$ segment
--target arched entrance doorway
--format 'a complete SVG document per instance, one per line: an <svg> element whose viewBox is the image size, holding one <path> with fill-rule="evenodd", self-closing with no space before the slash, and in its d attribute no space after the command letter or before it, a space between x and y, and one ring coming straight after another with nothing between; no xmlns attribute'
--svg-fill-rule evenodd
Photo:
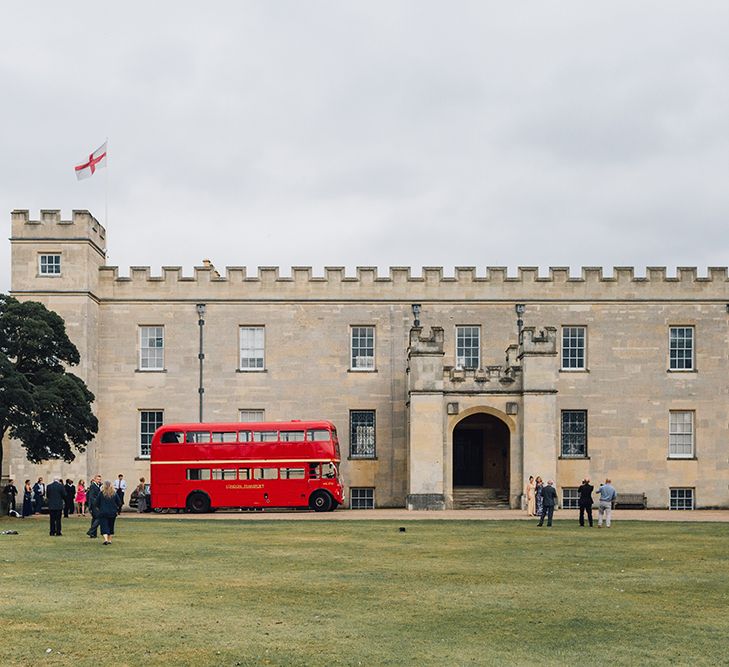
<svg viewBox="0 0 729 667"><path fill-rule="evenodd" d="M509 427L497 417L484 413L476 413L467 417L457 424L453 432L453 481L454 503L458 506L491 506L509 502L510 439Z"/></svg>

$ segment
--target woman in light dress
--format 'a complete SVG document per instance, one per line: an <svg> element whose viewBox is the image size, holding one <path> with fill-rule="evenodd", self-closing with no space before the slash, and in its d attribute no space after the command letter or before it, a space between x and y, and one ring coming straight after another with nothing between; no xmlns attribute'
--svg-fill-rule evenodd
<svg viewBox="0 0 729 667"><path fill-rule="evenodd" d="M527 503L527 512L528 516L536 516L536 484L533 476L530 476L527 484L525 488L525 492Z"/></svg>

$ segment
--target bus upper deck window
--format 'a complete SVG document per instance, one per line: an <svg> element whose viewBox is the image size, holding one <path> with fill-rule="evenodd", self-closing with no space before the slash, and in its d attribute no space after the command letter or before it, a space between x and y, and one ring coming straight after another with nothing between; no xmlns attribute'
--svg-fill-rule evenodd
<svg viewBox="0 0 729 667"><path fill-rule="evenodd" d="M184 434L180 432L169 431L162 434L161 437L160 442L166 444L177 444L183 442L184 438Z"/></svg>
<svg viewBox="0 0 729 667"><path fill-rule="evenodd" d="M278 441L278 431L253 431L253 440L256 442L274 442Z"/></svg>
<svg viewBox="0 0 729 667"><path fill-rule="evenodd" d="M186 443L211 443L211 435L209 431L190 431L186 433Z"/></svg>
<svg viewBox="0 0 729 667"><path fill-rule="evenodd" d="M304 431L280 431L280 440L283 442L297 442L304 441Z"/></svg>
<svg viewBox="0 0 729 667"><path fill-rule="evenodd" d="M234 432L212 432L212 442L217 443L233 443L237 441L237 433L233 431Z"/></svg>
<svg viewBox="0 0 729 667"><path fill-rule="evenodd" d="M241 442L249 442L252 440L251 433L250 431L239 431L238 436L238 441Z"/></svg>
<svg viewBox="0 0 729 667"><path fill-rule="evenodd" d="M307 439L310 441L330 441L330 432L325 429L312 429L307 431Z"/></svg>

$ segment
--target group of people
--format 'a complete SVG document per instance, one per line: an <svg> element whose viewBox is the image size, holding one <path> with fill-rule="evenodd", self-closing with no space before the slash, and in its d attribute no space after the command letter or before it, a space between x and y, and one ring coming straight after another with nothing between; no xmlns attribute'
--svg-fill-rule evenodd
<svg viewBox="0 0 729 667"><path fill-rule="evenodd" d="M62 536L62 517L66 518L75 513L82 517L86 516L87 508L91 515L91 524L86 534L91 538L97 538L99 531L104 539L103 545L110 545L114 534L115 520L122 508L127 485L121 473L114 482L108 481L102 482L102 475L96 474L87 488L83 480L79 480L78 485L74 485L72 479L66 479L65 485L60 478L54 478L53 482L46 485L41 476L32 487L29 479L24 482L22 512L18 512L16 506L17 488L12 479L3 489L10 515L24 518L40 512L42 507L47 506L50 523L50 536ZM144 478L140 478L137 490L138 512L146 511L147 501L146 483Z"/></svg>
<svg viewBox="0 0 729 667"><path fill-rule="evenodd" d="M528 516L539 517L538 526L543 526L546 517L548 526L552 526L553 514L558 502L554 481L550 479L545 485L541 477L530 476L525 489ZM612 508L617 498L617 493L608 477L604 482L595 493L599 494L598 503L598 528L602 527L604 519L605 527L611 527ZM579 525L584 527L586 515L590 527L594 526L592 513L594 486L590 483L590 479L586 476L578 490Z"/></svg>

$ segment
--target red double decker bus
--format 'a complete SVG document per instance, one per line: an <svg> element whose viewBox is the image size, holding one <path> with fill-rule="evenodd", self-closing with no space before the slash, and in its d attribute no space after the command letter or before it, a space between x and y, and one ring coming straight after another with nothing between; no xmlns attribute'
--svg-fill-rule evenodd
<svg viewBox="0 0 729 667"><path fill-rule="evenodd" d="M330 421L293 421L287 422L163 424L154 434L151 445L151 502L154 509L185 509L200 514L216 508L308 508L321 512L333 510L344 501L343 488L339 474L340 455L336 429Z"/></svg>

